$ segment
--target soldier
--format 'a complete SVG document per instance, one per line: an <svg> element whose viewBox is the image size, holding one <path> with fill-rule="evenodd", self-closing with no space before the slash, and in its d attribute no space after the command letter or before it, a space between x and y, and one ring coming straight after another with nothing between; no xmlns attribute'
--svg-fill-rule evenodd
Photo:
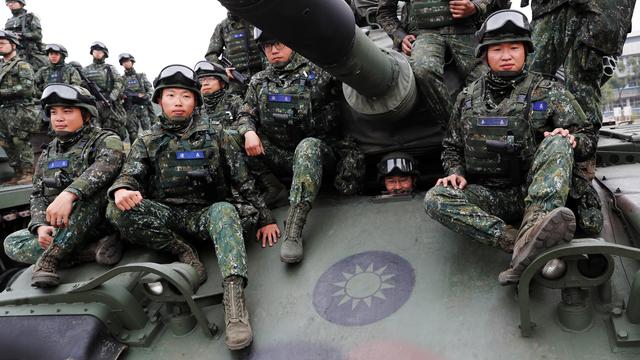
<svg viewBox="0 0 640 360"><path fill-rule="evenodd" d="M214 124L220 124L221 128L232 128L236 120L238 109L242 105L243 101L242 97L227 91L229 80L224 68L216 64L213 64L207 61L200 61L195 66L195 71L201 86L201 90L204 100L204 105L203 109L205 113Z"/></svg>
<svg viewBox="0 0 640 360"><path fill-rule="evenodd" d="M286 198L286 190L276 175L282 177L293 177L289 199L290 205L285 231L285 238L281 248L281 261L288 263L297 263L303 259L302 230L314 199L319 191L323 174L337 171L341 178L353 171L359 171L364 157L340 158L340 162L336 168L339 153L335 133L340 114L338 104L338 82L329 74L299 55L272 36L258 30L256 37L270 64L267 69L253 76L250 82L244 103L239 110L238 131L244 138L246 151L249 156L249 165L256 178L267 189L266 202L277 205ZM353 188L336 179L336 188L343 193L353 192Z"/></svg>
<svg viewBox="0 0 640 360"><path fill-rule="evenodd" d="M231 185L257 209L260 215L257 237L274 242L279 232L273 216L254 187L239 146L228 134L216 131L208 120L200 116L196 110L203 102L195 73L188 66L172 65L164 68L154 82L155 89L152 100L161 106L162 113L150 130L142 133L134 142L122 172L108 192L113 201L109 205L107 217L120 231L123 236L132 242L177 255L179 260L194 267L202 284L207 278L206 269L187 239L213 242L220 270L223 276L226 334L225 342L231 350L247 347L253 339L243 291L247 278L246 257L241 222L235 207L226 201L231 198Z"/></svg>
<svg viewBox="0 0 640 360"><path fill-rule="evenodd" d="M443 144L442 161L447 176L438 180L436 185L425 196L425 209L430 216L456 232L462 233L484 244L497 247L513 254L510 268L499 275L499 280L502 285L517 283L523 270L540 252L563 241L571 241L576 227L574 214L565 205L570 188L573 163L592 156L596 148L595 130L572 95L559 83L540 74L528 71L525 65L527 54L533 52L529 22L522 13L512 10L497 11L485 21L478 33L480 42L476 50L476 56L481 57L489 64L490 71L474 82L458 96ZM516 221L521 217L523 221L517 234L506 223Z"/></svg>
<svg viewBox="0 0 640 360"><path fill-rule="evenodd" d="M533 40L536 50L533 57L531 69L540 73L553 74L562 66L564 67L567 89L573 93L588 118L597 130L602 126L601 92L600 88L603 75L603 56L620 56L627 33L631 30L631 18L635 1L625 0L574 1L564 0L537 0L531 2L533 21ZM579 227L589 235L599 234L602 230L603 220L599 198L591 183L595 175L596 166L595 155L583 162L576 163L570 197L575 208ZM529 6L529 0L522 0L521 6Z"/></svg>
<svg viewBox="0 0 640 360"><path fill-rule="evenodd" d="M396 195L411 194L415 189L418 173L415 161L412 156L402 152L394 152L383 156L377 166L379 175L382 179L386 191L384 195Z"/></svg>
<svg viewBox="0 0 640 360"><path fill-rule="evenodd" d="M151 114L153 114L153 107L150 100L152 93L152 86L144 73L137 73L134 68L135 58L130 53L123 53L119 55L119 64L125 68L123 79L124 85L124 99L123 103L127 114L127 119L126 126L131 144L138 136L138 129L147 130L151 127Z"/></svg>
<svg viewBox="0 0 640 360"><path fill-rule="evenodd" d="M49 65L38 70L35 76L35 82L37 95L40 96L45 87L52 83L62 83L81 86L82 80L77 69L71 65L64 62L68 56L67 50L64 46L57 44L47 44L45 50L49 59Z"/></svg>
<svg viewBox="0 0 640 360"><path fill-rule="evenodd" d="M90 257L103 264L114 264L120 260L121 250L115 237L107 237L89 247L90 242L100 236L100 226L103 222L107 204L106 191L119 172L125 157L122 143L115 133L97 128L91 123L98 115L93 96L83 87L61 84L52 84L44 89L41 102L46 115L50 120L55 137L41 154L33 180L33 188L30 201L31 219L28 228L9 235L4 242L5 253L16 261L35 265L32 276L32 287L56 287L60 281L57 269L62 260L77 261L80 254L89 253ZM86 251L77 251L84 247Z"/></svg>
<svg viewBox="0 0 640 360"><path fill-rule="evenodd" d="M42 30L39 18L35 14L27 12L24 8L26 4L26 0L6 0L5 3L12 13L13 17L9 18L5 25L5 30L13 32L18 35L21 45L18 50L18 55L30 64L35 71L42 67L46 66L47 60L43 50L42 37Z"/></svg>
<svg viewBox="0 0 640 360"><path fill-rule="evenodd" d="M444 123L448 120L452 107L450 95L444 80L445 52L449 51L465 85L481 76L485 69L480 60L474 57L473 51L476 41L474 34L478 25L496 6L506 6L503 0L442 0L438 1L428 0L412 0L407 2L408 12L408 26L404 29L397 15L398 0L379 0L377 21L393 40L395 46L408 56L416 78L417 83L436 119Z"/></svg>
<svg viewBox="0 0 640 360"><path fill-rule="evenodd" d="M103 128L111 129L117 132L123 141L126 137L126 114L120 102L123 91L123 86L122 79L117 70L113 65L104 62L109 55L109 49L101 42L94 42L90 48L90 53L93 58L93 63L82 70L83 79L85 85L96 99L100 116L100 122L98 125Z"/></svg>
<svg viewBox="0 0 640 360"><path fill-rule="evenodd" d="M33 152L29 139L29 133L35 130L39 123L38 111L34 103L34 74L31 66L17 55L16 48L19 43L16 35L12 32L0 30L0 55L3 56L4 62L0 63L0 134L10 162L15 171L14 181L20 184L30 184L33 171Z"/></svg>

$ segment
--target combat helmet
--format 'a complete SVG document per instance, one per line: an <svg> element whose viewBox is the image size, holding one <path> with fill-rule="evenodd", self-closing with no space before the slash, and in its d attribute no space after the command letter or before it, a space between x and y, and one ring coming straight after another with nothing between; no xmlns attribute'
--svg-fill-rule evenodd
<svg viewBox="0 0 640 360"><path fill-rule="evenodd" d="M5 39L16 45L16 46L20 44L18 36L13 32L6 30L0 30L0 39Z"/></svg>
<svg viewBox="0 0 640 360"><path fill-rule="evenodd" d="M104 52L105 54L105 58L108 58L109 56L109 51L105 44L99 41L98 41L91 43L90 51L90 55L92 55L93 51L96 50L100 50Z"/></svg>
<svg viewBox="0 0 640 360"><path fill-rule="evenodd" d="M99 117L95 99L87 89L79 86L60 83L51 83L43 91L40 101L42 107L45 111L45 115L49 118L50 116L49 109L53 106L71 106L80 108L86 110L94 119Z"/></svg>
<svg viewBox="0 0 640 360"><path fill-rule="evenodd" d="M136 61L134 56L129 53L122 53L118 56L119 62L119 63L121 66L123 62L127 60L130 60L133 64Z"/></svg>
<svg viewBox="0 0 640 360"><path fill-rule="evenodd" d="M196 73L190 68L184 65L176 64L167 66L161 70L160 74L154 80L153 85L155 89L151 100L155 103L159 103L158 99L161 95L164 88L180 88L189 90L194 93L197 101L197 106L202 106L203 100L200 90L200 85Z"/></svg>
<svg viewBox="0 0 640 360"><path fill-rule="evenodd" d="M498 11L490 15L485 21L475 35L478 42L475 52L475 57L481 57L489 45L510 42L523 42L528 53L534 52L534 47L531 38L531 26L526 16L519 11L506 9Z"/></svg>
<svg viewBox="0 0 640 360"><path fill-rule="evenodd" d="M393 175L409 175L418 176L419 172L417 168L417 164L414 158L409 154L402 152L393 152L383 156L377 166L378 173L380 177L383 177Z"/></svg>
<svg viewBox="0 0 640 360"><path fill-rule="evenodd" d="M229 84L229 79L224 68L220 64L213 63L206 61L200 61L194 65L194 69L196 74L199 79L210 76L214 76L218 78L226 84Z"/></svg>
<svg viewBox="0 0 640 360"><path fill-rule="evenodd" d="M24 6L26 6L26 1L24 0L5 0L5 3L7 3L11 1L14 1L20 3Z"/></svg>
<svg viewBox="0 0 640 360"><path fill-rule="evenodd" d="M65 58L68 57L68 53L67 49L63 46L59 44L51 43L52 44L47 44L45 48L45 53L50 54L48 53L55 52L62 54Z"/></svg>

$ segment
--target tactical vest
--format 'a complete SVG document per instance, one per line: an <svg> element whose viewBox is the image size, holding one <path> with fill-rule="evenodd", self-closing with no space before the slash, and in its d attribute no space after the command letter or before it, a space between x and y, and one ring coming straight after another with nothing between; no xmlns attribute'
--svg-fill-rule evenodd
<svg viewBox="0 0 640 360"><path fill-rule="evenodd" d="M89 129L91 132L82 137L80 140L64 153L59 153L59 140L55 139L50 142L46 150L46 157L47 161L43 173L43 178L44 194L49 202L53 201L59 194L92 165L95 160L95 147L97 143L106 137L115 133L94 128Z"/></svg>
<svg viewBox="0 0 640 360"><path fill-rule="evenodd" d="M411 0L409 4L409 28L417 30L438 28L454 24L454 19L449 9L449 0Z"/></svg>
<svg viewBox="0 0 640 360"><path fill-rule="evenodd" d="M174 200L174 202L207 204L225 194L219 192L220 179L225 174L219 174L218 168L221 158L217 141L214 137L216 133L206 121L200 121L188 139L180 139L176 135L165 133L159 125L154 126L150 132L139 137L145 143L150 162L154 169L154 173L151 177L150 186L150 194L152 199L165 200Z"/></svg>
<svg viewBox="0 0 640 360"><path fill-rule="evenodd" d="M64 78L63 67L52 67L48 69L48 74L45 86L52 83L65 83Z"/></svg>
<svg viewBox="0 0 640 360"><path fill-rule="evenodd" d="M234 116L228 103L226 102L224 97L222 97L214 109L206 109L207 115L214 125L221 124L224 128L231 126L234 120Z"/></svg>
<svg viewBox="0 0 640 360"><path fill-rule="evenodd" d="M539 82L540 78L532 74L518 84L509 97L503 100L500 106L492 110L488 109L485 102L485 89L484 78L473 83L469 86L461 115L461 124L463 124L465 171L470 178L481 179L493 179L505 184L513 183L509 180L510 171L509 162L505 160L505 155L490 151L487 146L487 140L499 141L520 148L519 153L514 155L520 159L520 165L524 175L537 148L535 130L529 115L531 107L531 93L533 89ZM534 107L542 107L546 110L547 102L534 103Z"/></svg>
<svg viewBox="0 0 640 360"><path fill-rule="evenodd" d="M114 86L114 79L113 70L109 64L92 64L83 69L84 74L87 78L95 83L100 89L104 96L108 99L112 90Z"/></svg>
<svg viewBox="0 0 640 360"><path fill-rule="evenodd" d="M141 93L146 93L146 90L143 83L139 77L140 75L136 73L136 74L129 75L125 74L124 76L125 80L125 89L132 92Z"/></svg>
<svg viewBox="0 0 640 360"><path fill-rule="evenodd" d="M229 22L225 28L223 34L223 38L225 45L224 54L237 70L243 72L250 70L256 71L262 68L262 61L259 49L253 38L251 26L244 22L237 22L238 27L233 26L233 23Z"/></svg>
<svg viewBox="0 0 640 360"><path fill-rule="evenodd" d="M7 20L4 30L12 31L12 32L21 34L31 31L31 24L33 20L33 14L26 12L17 16L13 16ZM34 50L39 54L43 54L43 46L41 42L37 42L27 39L21 39L21 48L28 47Z"/></svg>

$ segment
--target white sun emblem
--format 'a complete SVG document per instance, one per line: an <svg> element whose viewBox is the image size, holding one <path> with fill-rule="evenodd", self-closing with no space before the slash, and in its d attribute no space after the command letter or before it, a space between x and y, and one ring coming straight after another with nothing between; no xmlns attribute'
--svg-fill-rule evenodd
<svg viewBox="0 0 640 360"><path fill-rule="evenodd" d="M372 262L365 271L358 265L355 266L355 273L342 272L346 281L337 282L332 284L341 288L331 296L341 297L338 306L351 301L351 309L354 310L359 303L365 303L370 309L373 297L386 300L386 298L382 291L383 289L396 288L392 283L385 282L395 276L395 274L382 275L388 266L384 266L374 271Z"/></svg>

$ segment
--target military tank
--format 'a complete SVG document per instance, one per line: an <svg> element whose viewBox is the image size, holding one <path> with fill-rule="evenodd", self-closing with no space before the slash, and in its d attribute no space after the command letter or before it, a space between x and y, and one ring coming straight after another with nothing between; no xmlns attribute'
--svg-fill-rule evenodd
<svg viewBox="0 0 640 360"><path fill-rule="evenodd" d="M29 268L12 275L0 298L0 357L19 359L178 359L182 358L245 359L513 359L637 359L640 353L640 190L636 178L640 171L640 126L604 127L600 139L598 177L595 185L604 205L605 228L599 238L580 238L542 253L524 272L518 287L499 287L496 276L509 263L509 255L473 242L444 228L424 214L421 194L400 202L373 201L368 196L342 197L322 193L305 227L306 259L295 267L280 263L278 248L264 249L247 241L249 272L247 298L255 339L250 348L234 353L226 349L219 326L223 324L221 280L211 244L201 244L199 251L209 271L209 280L197 290L194 270L164 255L137 248L128 248L122 262L112 267L92 264L61 271L62 285L54 289L31 289ZM378 49L354 24L352 14L343 0L251 1L222 1L223 6L279 38L344 81L345 102L351 110L345 129L359 135L370 156L385 149L425 149L433 154L432 171L437 172L441 132L439 124L430 124L419 102L407 61L391 51ZM540 272L550 259L561 259L554 271ZM286 207L274 211L280 222L286 217Z"/></svg>

